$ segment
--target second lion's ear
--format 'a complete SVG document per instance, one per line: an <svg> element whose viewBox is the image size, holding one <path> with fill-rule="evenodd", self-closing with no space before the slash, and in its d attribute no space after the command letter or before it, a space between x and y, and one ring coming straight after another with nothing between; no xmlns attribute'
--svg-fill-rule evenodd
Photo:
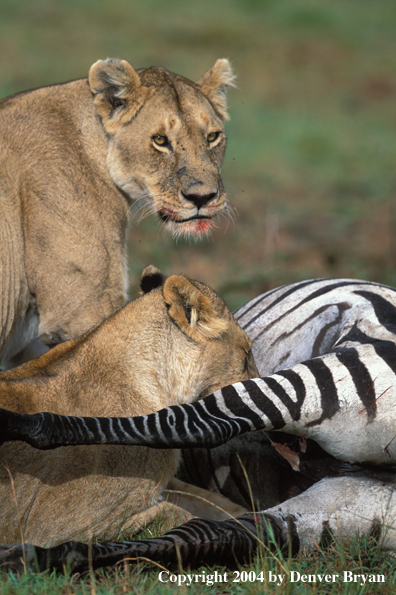
<svg viewBox="0 0 396 595"><path fill-rule="evenodd" d="M142 294L145 294L158 287L163 286L167 278L158 268L152 265L150 265L143 270L141 277L140 285Z"/></svg>
<svg viewBox="0 0 396 595"><path fill-rule="evenodd" d="M185 277L181 275L174 275L166 279L163 290L164 299L168 307L168 311L169 315L177 326L187 335L198 343L213 339L219 338L228 327L227 320L219 316L213 307L210 298L205 295Z"/></svg>
<svg viewBox="0 0 396 595"><path fill-rule="evenodd" d="M106 128L109 133L114 133L120 124L127 122L135 116L147 98L149 92L148 88L142 85L138 74L126 60L117 60L109 59L105 61L100 60L94 64L90 69L88 78L90 87L93 94L95 106L99 114L102 118Z"/></svg>

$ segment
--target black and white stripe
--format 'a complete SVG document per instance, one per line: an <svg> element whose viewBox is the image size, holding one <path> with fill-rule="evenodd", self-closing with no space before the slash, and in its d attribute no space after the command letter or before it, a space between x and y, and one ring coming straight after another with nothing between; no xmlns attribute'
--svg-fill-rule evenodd
<svg viewBox="0 0 396 595"><path fill-rule="evenodd" d="M75 444L109 444L142 445L157 448L219 448L220 456L226 447L220 446L233 438L260 429L285 432L316 443L338 463L336 474L341 475L344 469L359 475L353 478L325 479L295 499L266 511L274 521L285 543L289 540L286 518L298 514L296 534L300 541L319 539L323 523L336 527L336 518L345 525L345 532L361 529L364 523L355 519L353 505L346 507L343 521L343 498L353 499L356 489L363 490L367 504L365 531L371 531L376 519L396 515L396 504L392 485L396 454L396 290L368 282L330 279L308 281L280 288L257 298L237 311L236 318L252 340L255 359L262 377L227 386L197 403L169 407L150 415L132 418L71 418L42 413L30 416L0 411L1 436L3 440L25 440L39 449ZM388 546L396 549L396 531L392 519L386 535ZM319 495L324 505L315 518L308 512ZM186 561L200 540L186 538ZM384 501L380 512L374 513L374 501L379 502ZM338 507L334 519L329 512L335 501ZM378 475L385 466L389 471L378 480ZM242 439L238 437L232 444L236 450ZM216 464L214 456L210 463L216 474ZM216 478L220 492L223 480ZM356 501L356 511L365 504ZM205 464L205 456L195 458ZM258 444L252 433L252 446ZM232 543L237 544L239 539L234 536ZM252 450L255 458L261 454Z"/></svg>

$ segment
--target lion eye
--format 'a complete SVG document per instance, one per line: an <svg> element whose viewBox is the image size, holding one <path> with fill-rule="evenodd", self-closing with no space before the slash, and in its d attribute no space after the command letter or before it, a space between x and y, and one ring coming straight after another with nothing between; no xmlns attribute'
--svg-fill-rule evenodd
<svg viewBox="0 0 396 595"><path fill-rule="evenodd" d="M209 143L213 143L219 136L220 132L212 132L208 134L207 139L207 140Z"/></svg>
<svg viewBox="0 0 396 595"><path fill-rule="evenodd" d="M169 141L166 135L156 135L152 137L153 142L157 145L160 146L165 146L169 145Z"/></svg>

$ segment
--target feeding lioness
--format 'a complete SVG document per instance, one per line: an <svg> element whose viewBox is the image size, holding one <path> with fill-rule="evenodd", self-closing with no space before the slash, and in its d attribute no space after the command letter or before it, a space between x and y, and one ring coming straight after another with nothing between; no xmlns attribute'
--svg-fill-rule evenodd
<svg viewBox="0 0 396 595"><path fill-rule="evenodd" d="M25 359L39 354L43 344L50 346L77 337L99 323L125 303L126 296L125 237L128 211L133 200L138 200L148 212L155 212L172 232L200 236L209 230L215 216L228 207L220 174L226 141L223 122L226 117L226 86L232 84L233 76L228 60L220 60L195 83L161 68L151 68L135 71L125 60L98 61L91 67L88 78L18 94L0 101L0 366L11 367L22 360L19 355L30 343L30 352Z"/></svg>
<svg viewBox="0 0 396 595"><path fill-rule="evenodd" d="M155 267L149 267L143 272L141 284L144 295L114 314L98 327L80 338L60 344L39 358L0 374L0 407L17 412L30 413L46 411L62 414L112 416L139 415L153 412L168 405L185 403L207 395L226 384L258 375L251 352L251 342L240 328L222 299L206 285L176 274L166 279ZM151 521L159 514L181 516L184 507L204 517L212 517L213 507L190 508L187 496L178 502L182 509L164 501L163 491L169 486L178 467L180 452L176 450L160 451L137 447L99 446L76 446L41 452L21 442L7 442L0 447L0 543L12 543L23 540L38 545L49 545L72 539L113 539L120 528ZM210 499L233 514L241 514L245 510L224 498L174 480L173 488L182 488ZM215 518L222 518L216 508Z"/></svg>

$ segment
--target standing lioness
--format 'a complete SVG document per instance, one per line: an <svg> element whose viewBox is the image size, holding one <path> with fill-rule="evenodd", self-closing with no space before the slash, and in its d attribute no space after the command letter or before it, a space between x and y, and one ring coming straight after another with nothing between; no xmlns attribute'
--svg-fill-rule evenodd
<svg viewBox="0 0 396 595"><path fill-rule="evenodd" d="M165 278L154 266L144 270L141 284L144 295L110 317L101 325L80 338L58 345L46 354L15 369L0 373L0 407L22 413L46 411L72 415L127 416L146 414L170 405L193 401L227 384L256 375L250 340L238 325L222 299L209 287L180 275ZM49 545L72 539L113 539L121 527L153 520L159 514L174 513L174 508L164 500L163 493L170 483L177 469L180 453L176 450L161 451L138 447L98 446L78 446L43 452L21 442L7 442L0 447L0 543L14 543L23 540L38 545ZM241 513L241 507L224 501L223 497L200 492L209 499L221 498L220 508L230 507L233 513ZM180 504L193 512L185 498ZM199 516L206 516L200 507Z"/></svg>
<svg viewBox="0 0 396 595"><path fill-rule="evenodd" d="M196 83L158 67L135 71L126 61L108 60L98 62L91 67L88 78L18 94L0 102L0 366L9 367L18 361L15 356L38 337L44 344L50 346L80 335L99 323L124 304L126 295L125 238L128 210L132 200L139 200L149 212L155 212L174 233L187 233L200 236L211 227L213 217L226 208L226 199L219 171L226 144L223 121L226 117L225 87L232 83L233 75L228 60L220 60Z"/></svg>

